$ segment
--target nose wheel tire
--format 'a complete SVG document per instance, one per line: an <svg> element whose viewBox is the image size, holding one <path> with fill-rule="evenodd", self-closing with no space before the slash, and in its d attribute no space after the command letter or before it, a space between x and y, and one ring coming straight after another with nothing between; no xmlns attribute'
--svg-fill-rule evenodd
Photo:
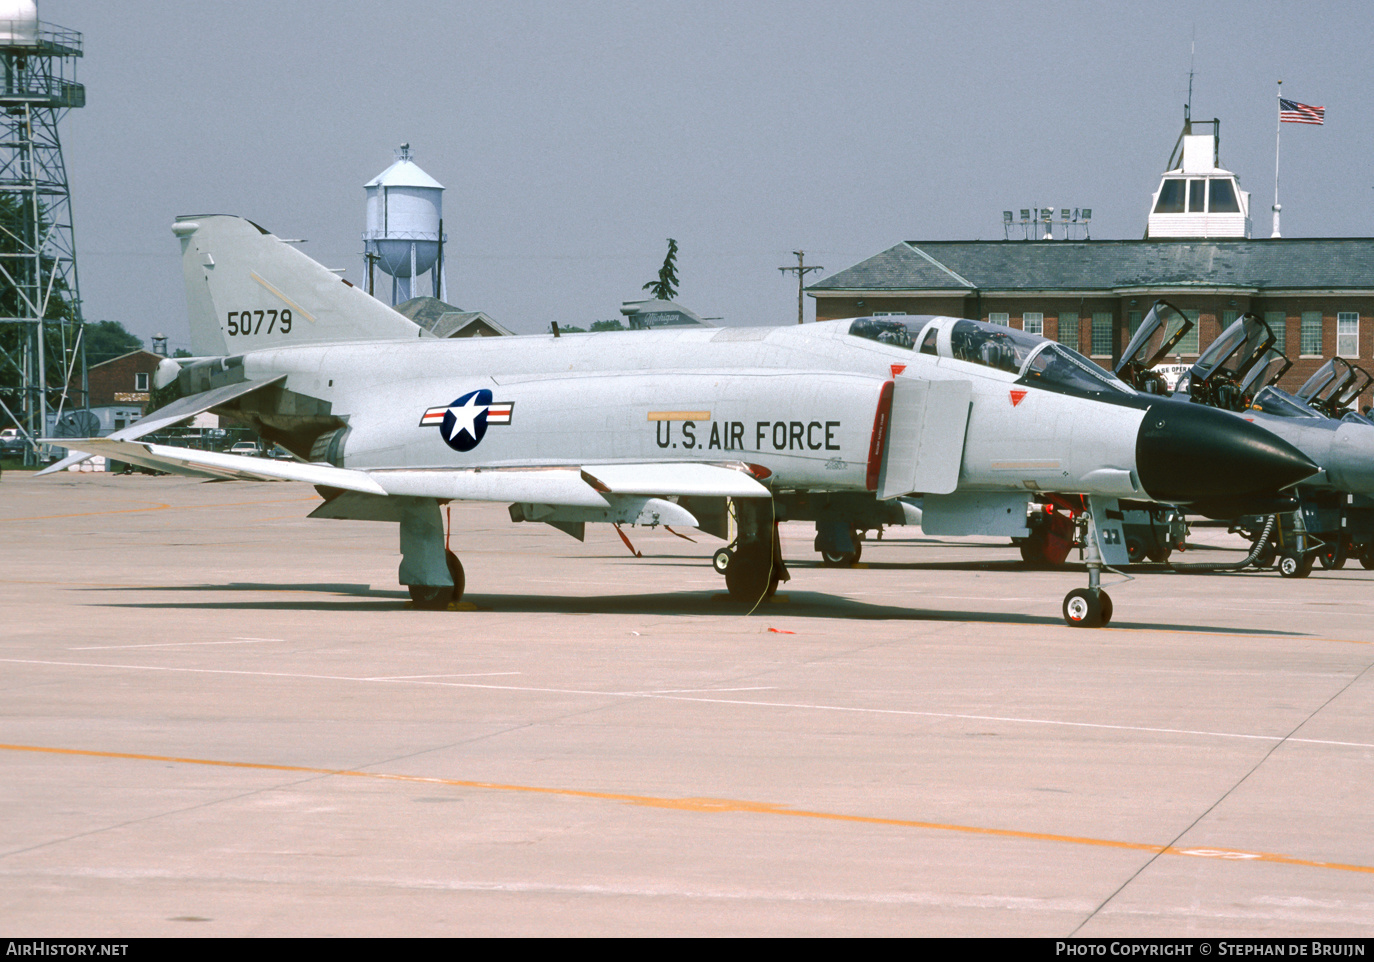
<svg viewBox="0 0 1374 962"><path fill-rule="evenodd" d="M1067 624L1072 627L1103 627L1110 622L1113 610L1111 599L1105 591L1095 591L1085 588L1071 590L1065 597L1063 603L1063 616Z"/></svg>
<svg viewBox="0 0 1374 962"><path fill-rule="evenodd" d="M728 568L733 557L733 552L728 548L721 548L714 553L712 561L714 570L719 574L724 575Z"/></svg>
<svg viewBox="0 0 1374 962"><path fill-rule="evenodd" d="M1285 553L1279 560L1279 569L1281 576L1289 578L1305 578L1311 573L1314 559L1312 552L1299 555L1292 553Z"/></svg>

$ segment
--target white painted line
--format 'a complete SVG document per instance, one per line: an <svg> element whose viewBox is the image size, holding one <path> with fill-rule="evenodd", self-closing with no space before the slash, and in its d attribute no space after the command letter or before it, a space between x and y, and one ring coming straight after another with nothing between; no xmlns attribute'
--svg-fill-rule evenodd
<svg viewBox="0 0 1374 962"><path fill-rule="evenodd" d="M421 680L412 680L407 683L482 690L602 697L660 699L751 707L902 716L1077 728L1102 730L1308 744L1374 749L1374 743L1368 743L1255 734L1069 721L1059 720L898 709L889 709L805 703L773 702L710 698L648 692L569 689L528 686L513 686ZM96 663L79 663L24 659L0 659L0 663L108 669L123 671L146 671L207 674L332 681L357 683L378 681L392 683L390 679L280 672Z"/></svg>
<svg viewBox="0 0 1374 962"><path fill-rule="evenodd" d="M211 642L186 642L132 645L109 646L91 646L66 649L71 651L94 650L113 650L176 647L243 644L269 642L281 642L285 639L249 638L239 638L234 640Z"/></svg>
<svg viewBox="0 0 1374 962"><path fill-rule="evenodd" d="M505 672L491 672L431 675L397 676L372 676L356 679L362 681L393 681L422 680L446 678L477 677L505 676L519 675L523 672L515 671L507 671Z"/></svg>

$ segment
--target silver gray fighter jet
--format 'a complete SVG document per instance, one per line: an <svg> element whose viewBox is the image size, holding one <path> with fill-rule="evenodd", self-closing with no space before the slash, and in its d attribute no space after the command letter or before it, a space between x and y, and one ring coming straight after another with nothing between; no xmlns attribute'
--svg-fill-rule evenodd
<svg viewBox="0 0 1374 962"><path fill-rule="evenodd" d="M1275 386L1277 381L1292 364L1273 347L1276 338L1264 320L1252 313L1237 318L1202 354L1179 383L1178 394L1195 402L1226 410L1281 437L1322 467L1320 472L1297 486L1291 520L1278 520L1284 545L1278 568L1285 577L1305 577L1318 557L1327 567L1340 567L1349 552L1358 555L1366 567L1374 567L1374 426L1361 414L1345 410L1372 383L1369 375L1339 358L1329 361L1293 396ZM1192 324L1175 309L1159 301L1146 318L1126 352L1120 371L1142 388L1152 387L1147 366L1163 354L1149 355L1148 346L1163 336L1172 344ZM1260 506L1240 514L1269 514L1276 508ZM1264 548L1256 559L1271 561L1275 552Z"/></svg>
<svg viewBox="0 0 1374 962"><path fill-rule="evenodd" d="M690 525L724 537L731 502L739 536L724 576L731 596L750 604L762 599L784 578L775 522L822 504L923 495L925 529L963 533L1024 509L1029 491L1085 495L1089 584L1065 596L1064 615L1072 625L1100 625L1111 619L1111 600L1099 586L1101 566L1124 560L1117 498L1184 504L1271 497L1317 470L1301 452L1253 424L1208 407L1142 396L1063 345L1001 327L955 318L867 318L779 328L694 329L455 340L439 340L268 232L241 217L180 217L172 228L181 243L195 359L164 360L154 379L160 387L178 383L181 399L109 438L63 442L70 447L168 471L205 477L297 480L314 484L327 500L310 516L400 523L400 577L417 607L444 607L461 595L465 578L459 559L446 552L440 505L454 499L504 502L514 521L544 521L580 537L587 522ZM188 450L138 439L206 409L248 425L297 457L283 461Z"/></svg>

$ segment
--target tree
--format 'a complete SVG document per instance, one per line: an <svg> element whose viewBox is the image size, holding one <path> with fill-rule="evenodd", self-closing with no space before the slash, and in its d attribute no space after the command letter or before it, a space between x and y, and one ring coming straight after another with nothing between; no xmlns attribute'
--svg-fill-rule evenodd
<svg viewBox="0 0 1374 962"><path fill-rule="evenodd" d="M676 258L678 247L676 239L668 238L668 250L663 265L658 273L658 279L644 285L642 289L651 293L655 299L664 300L672 300L677 294L679 282L676 271Z"/></svg>
<svg viewBox="0 0 1374 962"><path fill-rule="evenodd" d="M590 330L593 332L606 331L620 331L625 329L624 325L618 320L614 319L598 320L593 323Z"/></svg>
<svg viewBox="0 0 1374 962"><path fill-rule="evenodd" d="M129 332L120 322L107 320L89 323L85 328L86 353L88 366L93 366L144 348L141 339Z"/></svg>

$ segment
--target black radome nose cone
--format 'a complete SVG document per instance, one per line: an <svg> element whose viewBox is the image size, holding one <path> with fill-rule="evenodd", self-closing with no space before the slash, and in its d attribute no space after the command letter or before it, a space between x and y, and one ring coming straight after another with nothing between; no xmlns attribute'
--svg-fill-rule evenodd
<svg viewBox="0 0 1374 962"><path fill-rule="evenodd" d="M1238 498L1271 496L1317 472L1318 468L1306 455L1279 437L1233 414L1191 402L1163 401L1149 406L1139 431L1136 450L1137 471L1142 485L1153 500L1169 503L1214 502Z"/></svg>

